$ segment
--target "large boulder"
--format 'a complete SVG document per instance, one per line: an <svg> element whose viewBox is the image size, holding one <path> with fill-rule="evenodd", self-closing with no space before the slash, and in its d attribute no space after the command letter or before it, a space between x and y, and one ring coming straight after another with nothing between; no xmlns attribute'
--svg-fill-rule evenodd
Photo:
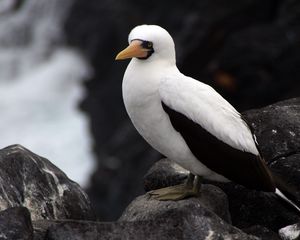
<svg viewBox="0 0 300 240"><path fill-rule="evenodd" d="M256 237L249 235L230 225L230 218L226 204L226 197L220 189L211 185L205 185L203 191L203 196L196 198L192 198L179 201L158 201L150 198L148 194L136 198L127 208L121 217L118 222L110 222L104 223L98 222L66 221L52 225L48 230L47 239L51 240L86 239L132 239L136 240L141 239L153 240L158 239L166 240L171 239L185 240L208 239L214 240L225 239L234 239L259 240Z"/></svg>
<svg viewBox="0 0 300 240"><path fill-rule="evenodd" d="M204 239L217 240L227 239L244 240L259 240L259 238L243 233L243 232L224 223L216 225L212 225L214 222L205 226L204 219L200 218L191 220L183 216L180 218L175 218L162 216L154 220L136 221L130 222L130 221L99 223L101 222L77 222L71 221L53 225L48 229L47 240L87 240L106 240L111 239L134 240L138 240L142 239L149 240L167 240L171 239L178 240L193 240ZM188 220L196 225L189 224ZM274 240L269 238L264 240ZM211 220L210 216L206 218ZM211 231L207 232L208 228Z"/></svg>
<svg viewBox="0 0 300 240"><path fill-rule="evenodd" d="M282 158L288 157L296 154L300 152L300 97L291 99L275 103L259 109L255 109L244 112L243 115L249 125L252 129L257 138L260 150L266 161L270 164L275 162Z"/></svg>
<svg viewBox="0 0 300 240"><path fill-rule="evenodd" d="M240 230L230 225L230 215L228 214L227 199L223 192L219 189L211 185L204 185L203 187L201 196L197 198L191 198L179 201L158 201L153 199L147 194L136 198L127 208L123 213L119 221L128 221L132 222L147 221L152 221L163 220L167 229L171 226L175 224L178 233L171 239L250 239L258 239L253 236L249 236Z"/></svg>
<svg viewBox="0 0 300 240"><path fill-rule="evenodd" d="M177 217L185 212L189 214L193 213L200 216L206 215L202 212L208 211L206 210L213 212L226 222L231 223L230 215L228 209L228 205L227 198L223 191L216 187L212 185L203 185L201 189L201 195L196 198L191 198L179 201L158 201L151 198L149 194L143 195L137 198L132 202L129 205L125 210L119 220L120 221L132 221L155 220L159 216L163 214L168 217L168 213L170 216L177 211L179 215Z"/></svg>
<svg viewBox="0 0 300 240"><path fill-rule="evenodd" d="M294 98L269 105L263 108L250 110L242 114L246 120L256 136L262 156L267 162L269 167L276 176L280 177L294 192L295 196L300 200L300 127L300 98ZM272 204L267 204L261 211L258 207L259 203L258 195L261 196L261 193L251 193L246 190L244 198L251 210L250 212L255 213L257 219L265 219L266 217L273 220L273 229L277 229L299 221L299 217L294 210L278 205L276 200L276 205ZM237 224L247 221L255 217L254 215L250 215L248 210L236 214L237 219L233 220ZM233 194L232 199L236 200L242 198L237 194ZM273 211L266 211L267 208ZM275 217L280 215L281 218ZM230 194L227 195L231 198Z"/></svg>
<svg viewBox="0 0 300 240"><path fill-rule="evenodd" d="M274 196L253 190L249 190L242 186L234 183L222 183L207 181L203 180L204 183L211 183L221 188L225 192L228 197L229 208L229 212L232 220L232 224L238 228L245 229L258 225L263 226L270 230L277 232L279 228L297 222L298 217L296 212L292 209L289 208ZM185 179L188 175L188 173L178 165L169 159L162 159L155 164L148 172L145 176L144 183L145 190L148 191L155 189L177 184L180 178ZM163 176L162 178L157 178L151 183L155 176ZM208 193L204 192L201 192L201 196L203 197ZM212 201L216 204L213 199L219 199L210 196ZM227 205L223 202L224 207Z"/></svg>
<svg viewBox="0 0 300 240"><path fill-rule="evenodd" d="M22 206L27 208L30 211L32 220L47 219L78 219L91 220L95 219L95 215L88 198L79 185L71 180L59 169L48 160L33 153L20 145L13 145L0 150L0 210L4 210L11 207Z"/></svg>

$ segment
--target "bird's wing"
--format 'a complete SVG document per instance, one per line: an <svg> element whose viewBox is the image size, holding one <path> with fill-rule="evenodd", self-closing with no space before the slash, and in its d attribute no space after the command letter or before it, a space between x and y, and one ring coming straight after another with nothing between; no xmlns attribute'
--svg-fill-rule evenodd
<svg viewBox="0 0 300 240"><path fill-rule="evenodd" d="M275 191L274 184L270 173L265 165L264 161L260 157L252 134L248 126L243 120L238 112L220 95L215 90L209 86L183 75L175 75L173 76L165 77L162 81L159 88L159 92L164 110L168 115L173 126L182 136L193 153L202 163L215 172L231 180L251 188L266 191Z"/></svg>

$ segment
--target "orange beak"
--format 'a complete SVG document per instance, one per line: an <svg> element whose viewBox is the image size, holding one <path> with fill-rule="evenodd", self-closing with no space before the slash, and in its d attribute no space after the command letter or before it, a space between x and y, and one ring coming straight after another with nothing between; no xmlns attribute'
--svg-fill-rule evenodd
<svg viewBox="0 0 300 240"><path fill-rule="evenodd" d="M121 60L130 58L134 57L141 58L145 58L147 55L149 50L142 47L142 42L139 40L133 40L127 48L122 51L116 56L115 60Z"/></svg>

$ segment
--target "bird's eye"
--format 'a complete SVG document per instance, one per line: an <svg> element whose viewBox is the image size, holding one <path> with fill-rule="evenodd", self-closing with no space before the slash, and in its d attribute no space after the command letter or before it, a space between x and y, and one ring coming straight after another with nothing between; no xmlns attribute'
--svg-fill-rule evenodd
<svg viewBox="0 0 300 240"><path fill-rule="evenodd" d="M150 41L143 41L142 43L142 47L150 50L151 49L153 48L153 43Z"/></svg>

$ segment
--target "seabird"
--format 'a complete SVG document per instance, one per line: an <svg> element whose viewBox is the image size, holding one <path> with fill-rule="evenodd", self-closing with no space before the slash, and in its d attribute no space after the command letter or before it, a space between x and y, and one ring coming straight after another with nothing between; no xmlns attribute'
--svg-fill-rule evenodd
<svg viewBox="0 0 300 240"><path fill-rule="evenodd" d="M162 154L191 172L185 184L154 190L149 193L158 200L177 200L198 194L200 189L200 178L216 181L225 182L233 181L250 189L275 193L300 211L298 207L285 195L287 191L283 185L271 172L268 168L258 149L256 139L249 127L235 108L210 86L185 75L180 72L176 66L175 49L174 41L168 32L160 26L154 25L141 25L136 27L130 32L128 40L129 46L116 56L116 60L132 58L125 72L122 85L123 97L126 109L136 129L150 145Z"/></svg>

